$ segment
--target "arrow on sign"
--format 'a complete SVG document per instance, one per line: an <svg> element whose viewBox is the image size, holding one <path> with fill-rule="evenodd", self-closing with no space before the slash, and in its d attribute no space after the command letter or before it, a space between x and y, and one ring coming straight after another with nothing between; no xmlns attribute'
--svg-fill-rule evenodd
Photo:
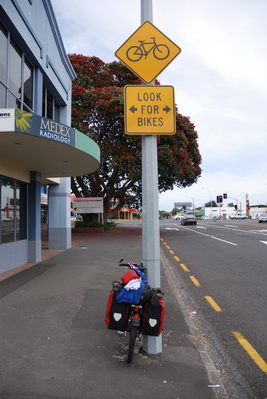
<svg viewBox="0 0 267 399"><path fill-rule="evenodd" d="M167 112L166 113L166 114L172 109L170 108L166 105L164 109L163 107L163 111Z"/></svg>
<svg viewBox="0 0 267 399"><path fill-rule="evenodd" d="M138 109L134 107L136 106L132 106L130 109L131 112L136 113L134 112L138 110Z"/></svg>

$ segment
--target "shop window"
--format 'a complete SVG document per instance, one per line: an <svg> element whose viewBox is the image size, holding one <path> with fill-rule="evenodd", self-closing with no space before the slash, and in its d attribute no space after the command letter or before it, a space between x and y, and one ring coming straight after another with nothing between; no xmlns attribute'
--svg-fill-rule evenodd
<svg viewBox="0 0 267 399"><path fill-rule="evenodd" d="M16 183L16 240L22 240L27 238L27 185L23 183L17 182Z"/></svg>
<svg viewBox="0 0 267 399"><path fill-rule="evenodd" d="M18 182L12 179L4 177L1 177L1 188L0 192L1 208L0 230L1 236L1 244L7 243L20 240L27 238L27 185L24 183Z"/></svg>
<svg viewBox="0 0 267 399"><path fill-rule="evenodd" d="M6 178L2 178L1 181L1 242L2 244L14 241L14 180Z"/></svg>

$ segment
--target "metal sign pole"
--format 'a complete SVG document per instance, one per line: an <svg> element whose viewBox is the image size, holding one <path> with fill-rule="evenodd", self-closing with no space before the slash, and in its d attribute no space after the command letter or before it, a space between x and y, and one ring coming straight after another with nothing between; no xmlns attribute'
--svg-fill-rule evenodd
<svg viewBox="0 0 267 399"><path fill-rule="evenodd" d="M143 211L142 234L142 259L145 267L147 267L148 277L149 284L153 287L160 287L160 248L159 225L158 189L158 169L157 146L157 135L146 135L142 137L142 205ZM156 354L162 352L162 337L144 336L143 349L150 354ZM141 24L145 21L149 21L153 24L152 0L141 0Z"/></svg>

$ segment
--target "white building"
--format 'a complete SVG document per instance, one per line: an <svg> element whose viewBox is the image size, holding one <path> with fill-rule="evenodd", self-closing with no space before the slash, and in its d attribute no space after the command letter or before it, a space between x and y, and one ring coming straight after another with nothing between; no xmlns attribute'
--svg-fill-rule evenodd
<svg viewBox="0 0 267 399"><path fill-rule="evenodd" d="M265 205L260 205L250 206L250 209L248 215L245 209L240 210L242 209L235 210L235 207L230 207L221 205L223 206L219 207L205 207L205 216L212 217L220 217L220 216L224 219L228 219L231 215L236 214L246 215L251 218L253 219L257 218L259 214L267 213L267 206Z"/></svg>

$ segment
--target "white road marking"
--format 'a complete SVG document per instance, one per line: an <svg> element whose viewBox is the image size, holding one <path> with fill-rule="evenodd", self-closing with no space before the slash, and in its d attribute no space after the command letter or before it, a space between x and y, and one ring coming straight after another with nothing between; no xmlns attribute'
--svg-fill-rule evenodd
<svg viewBox="0 0 267 399"><path fill-rule="evenodd" d="M250 230L249 232L254 234L258 234L267 235L267 230Z"/></svg>
<svg viewBox="0 0 267 399"><path fill-rule="evenodd" d="M213 236L209 236L212 238L223 242L227 243L231 245L238 246L238 244L227 241Z"/></svg>
<svg viewBox="0 0 267 399"><path fill-rule="evenodd" d="M189 229L185 227L183 227L183 228L194 232L201 235L211 238L216 240L221 241L225 243L227 243L234 246L238 246L238 244L228 241L215 237L211 235L200 232L195 230Z"/></svg>
<svg viewBox="0 0 267 399"><path fill-rule="evenodd" d="M263 243L267 245L267 241L261 241L259 242Z"/></svg>

